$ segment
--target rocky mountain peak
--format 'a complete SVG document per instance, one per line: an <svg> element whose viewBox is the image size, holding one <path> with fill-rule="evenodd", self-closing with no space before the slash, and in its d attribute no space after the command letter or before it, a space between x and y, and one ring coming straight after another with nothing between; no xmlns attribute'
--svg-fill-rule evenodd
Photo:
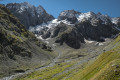
<svg viewBox="0 0 120 80"><path fill-rule="evenodd" d="M98 15L102 15L99 11L97 14Z"/></svg>
<svg viewBox="0 0 120 80"><path fill-rule="evenodd" d="M36 6L36 10L38 14L41 14L46 12L44 8L40 5L37 7Z"/></svg>
<svg viewBox="0 0 120 80"><path fill-rule="evenodd" d="M74 10L66 10L62 12L61 12L58 18L58 20L67 20L71 22L72 23L78 22L77 21L77 17L76 16L81 14L81 13Z"/></svg>
<svg viewBox="0 0 120 80"><path fill-rule="evenodd" d="M79 20L77 21L82 21L83 19L87 19L87 20L91 19L96 18L96 14L93 12L88 12L86 13L82 13L79 15L78 15L77 19Z"/></svg>
<svg viewBox="0 0 120 80"><path fill-rule="evenodd" d="M77 22L82 22L87 20L87 21L91 22L91 23L95 21L99 21L103 24L107 24L111 22L111 18L107 15L104 15L99 12L97 14L91 11L86 13L82 13L74 10L66 10L62 12L61 12L58 18L58 20L66 20L70 22L72 23L70 24L73 24Z"/></svg>
<svg viewBox="0 0 120 80"><path fill-rule="evenodd" d="M66 10L60 13L60 16L72 16L78 14L80 14L80 12L78 12L73 9L74 10Z"/></svg>
<svg viewBox="0 0 120 80"><path fill-rule="evenodd" d="M78 12L74 10L66 10L62 12L61 12L58 18L59 19L55 19L46 24L40 25L30 29L30 31L31 31L36 34L38 38L43 39L53 38L57 39L55 41L56 43L60 43L61 45L65 42L68 46L75 48L79 48L80 47L79 43L83 43L85 42L84 39L89 40L89 39L94 41L103 42L105 41L105 38L110 38L112 35L116 35L119 31L115 26L111 20L111 18L109 16L101 14L102 13L97 13L97 14L93 12L89 12L85 13ZM118 22L118 19L114 19L114 21L117 20ZM72 44L70 40L72 40L73 43ZM77 41L76 39L77 37ZM77 44L78 44L79 44L78 46Z"/></svg>
<svg viewBox="0 0 120 80"><path fill-rule="evenodd" d="M24 2L20 4L27 5L31 5L27 2Z"/></svg>
<svg viewBox="0 0 120 80"><path fill-rule="evenodd" d="M88 14L94 16L95 14L95 13L91 11L86 14Z"/></svg>
<svg viewBox="0 0 120 80"><path fill-rule="evenodd" d="M34 6L32 4L31 6L28 2L25 2L21 3L10 3L5 6L10 9L12 8L17 9L22 9L20 8L26 9Z"/></svg>
<svg viewBox="0 0 120 80"><path fill-rule="evenodd" d="M35 6L30 5L27 3L21 3L29 6L27 7L23 5L21 6L24 6L23 11L25 13L18 13L20 12L16 10L14 13L14 8L11 9L11 12L12 10L14 14L18 14L16 16L21 19L22 23L26 24L27 22L27 26L29 23L29 26L33 26L34 27L30 27L29 30L37 35L38 38L43 39L52 38L56 38L55 42L62 44L65 42L66 43L71 47L75 48L79 48L81 44L77 45L76 44L80 43L84 43L84 39L89 39L100 42L104 41L104 39L100 37L109 38L113 35L117 34L118 32L114 26L113 22L112 22L110 17L106 15L100 14L102 13L97 13L97 14L93 12L82 13L74 10L68 10L62 11L57 19L51 20L54 18L46 12L42 6L35 7ZM73 43L69 42L66 42L69 40L73 40ZM17 6L21 5L22 4L18 4ZM76 43L76 39L78 39L77 41ZM68 36L70 37L67 37Z"/></svg>
<svg viewBox="0 0 120 80"><path fill-rule="evenodd" d="M10 3L5 6L15 15L15 16L19 18L19 19L22 23L23 24L25 25L27 29L31 26L34 26L39 25L43 23L47 23L47 22L52 20L53 18L54 20L54 17L46 12L44 8L43 7L39 5L40 6L36 7L35 6L28 3L28 2L25 2L21 3Z"/></svg>

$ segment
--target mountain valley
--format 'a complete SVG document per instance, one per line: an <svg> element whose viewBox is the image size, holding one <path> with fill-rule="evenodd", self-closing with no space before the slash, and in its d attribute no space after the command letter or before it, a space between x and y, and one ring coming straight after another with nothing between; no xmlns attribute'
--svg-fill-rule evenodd
<svg viewBox="0 0 120 80"><path fill-rule="evenodd" d="M0 80L119 80L120 78L120 41L120 34L119 36L120 28L120 17L115 18L111 18L110 16L99 13L90 12L84 13L73 10L68 10L62 11L59 15L57 19L56 19L51 15L41 6L36 7L26 2L22 3L10 3L6 5L0 5Z"/></svg>

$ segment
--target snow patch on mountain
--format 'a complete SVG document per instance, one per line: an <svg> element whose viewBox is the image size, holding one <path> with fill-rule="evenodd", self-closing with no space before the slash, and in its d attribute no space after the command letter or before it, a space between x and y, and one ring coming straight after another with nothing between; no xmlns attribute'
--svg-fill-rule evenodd
<svg viewBox="0 0 120 80"><path fill-rule="evenodd" d="M87 12L89 13L81 13L77 18L79 22L80 20L80 23L83 19L87 19L87 20L92 17L96 15L92 15L94 14L91 12Z"/></svg>
<svg viewBox="0 0 120 80"><path fill-rule="evenodd" d="M40 25L35 26L31 26L29 27L29 31L33 32L37 31L41 31L42 29L47 28L49 29L55 27L62 22L68 25L74 25L72 24L66 20L64 20L58 21L58 19L54 19L54 20L47 22L49 23L44 23Z"/></svg>
<svg viewBox="0 0 120 80"><path fill-rule="evenodd" d="M18 12L21 13L25 10L21 7L19 10L18 8Z"/></svg>
<svg viewBox="0 0 120 80"><path fill-rule="evenodd" d="M85 19L89 20L92 19L101 19L103 21L103 25L104 24L108 22L108 19L110 19L110 17L106 15L102 15L101 13L96 14L92 12L88 12L86 13L81 13L77 18L79 22L83 21Z"/></svg>
<svg viewBox="0 0 120 80"><path fill-rule="evenodd" d="M89 40L85 39L84 38L85 43L91 43L95 42L95 41L88 39Z"/></svg>
<svg viewBox="0 0 120 80"><path fill-rule="evenodd" d="M111 19L109 16L101 14L102 13L97 13L97 14L93 12L82 13L80 12L76 12L73 10L66 10L62 12L61 11L60 16L67 16L65 17L70 16L72 16L74 13L77 19L79 23L80 22L81 22L87 19L88 20L92 23L94 24L91 25L95 25L94 22L96 22L93 20L99 20L99 19L103 22L100 24L105 24L109 23L110 20L112 23L117 23L118 19L114 18ZM68 18L62 20L56 19L55 19L46 23L44 23L40 25L38 25L34 27L30 27L29 30L33 32L35 31L39 31L46 27L49 29L56 26L62 22L68 25L73 25L75 24L71 24L71 22L66 19ZM39 13L43 12L42 8L43 7L39 6L38 13Z"/></svg>
<svg viewBox="0 0 120 80"><path fill-rule="evenodd" d="M111 22L112 20L112 23L117 24L119 20L119 18L112 18Z"/></svg>

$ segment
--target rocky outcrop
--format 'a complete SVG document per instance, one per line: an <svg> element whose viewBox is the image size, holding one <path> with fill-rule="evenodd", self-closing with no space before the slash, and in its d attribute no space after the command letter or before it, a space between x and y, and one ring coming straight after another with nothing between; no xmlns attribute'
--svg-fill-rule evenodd
<svg viewBox="0 0 120 80"><path fill-rule="evenodd" d="M104 38L108 38L109 36L109 38L113 35L117 34L118 32L119 31L113 28L114 25L110 22L105 24L101 24L104 23L99 19L97 19L93 21L92 22L88 20L85 20L82 22L77 23L75 26L79 31L80 33L81 31L81 33L86 39L90 39L98 41L102 42L100 41L104 41Z"/></svg>
<svg viewBox="0 0 120 80"><path fill-rule="evenodd" d="M18 17L21 22L21 23L25 25L28 30L30 26L34 26L39 25L43 23L47 23L47 22L52 20L53 18L54 20L54 17L46 12L44 8L41 6L40 5L37 7L34 6L29 4L30 3L25 2L23 3L10 3L6 5L7 8L17 17Z"/></svg>
<svg viewBox="0 0 120 80"><path fill-rule="evenodd" d="M58 18L58 20L65 20L69 21L73 24L77 22L78 20L77 21L77 16L80 15L80 12L78 12L74 10L66 10L62 12L61 12Z"/></svg>
<svg viewBox="0 0 120 80"><path fill-rule="evenodd" d="M43 35L42 36L43 39L52 38L54 38L58 36L59 34L59 33L63 32L68 28L66 24L62 23L60 23L60 24L54 27L55 28L51 28L49 29L48 27L46 31L45 29L47 28L44 28L41 30L44 31Z"/></svg>
<svg viewBox="0 0 120 80"><path fill-rule="evenodd" d="M65 43L69 46L76 49L80 48L82 42L83 44L84 42L84 38L80 32L79 33L78 29L73 26L64 24L65 23L61 23L54 28L48 29L48 31L44 32L44 34L42 36L43 39L51 38L55 38L56 39L55 42L61 44L59 45L63 45Z"/></svg>
<svg viewBox="0 0 120 80"><path fill-rule="evenodd" d="M55 42L58 43L60 43L60 45L64 45L62 44L65 43L69 46L76 49L79 49L81 45L81 43L84 43L84 38L80 32L74 27L68 26L67 25L65 26L66 28L67 29L59 33L59 35L57 37Z"/></svg>

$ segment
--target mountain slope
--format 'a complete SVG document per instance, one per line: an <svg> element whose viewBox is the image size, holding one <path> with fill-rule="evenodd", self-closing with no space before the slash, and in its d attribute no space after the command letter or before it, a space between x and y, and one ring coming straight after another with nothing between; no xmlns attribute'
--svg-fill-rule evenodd
<svg viewBox="0 0 120 80"><path fill-rule="evenodd" d="M60 63L56 63L56 65L52 67L50 67L36 71L32 73L28 73L30 74L20 76L14 80L31 80L29 79L42 80L44 79L49 80L119 80L120 76L120 58L120 49L119 51L120 45L120 37L119 35L117 39L116 39L104 48L102 49L103 53L99 56L96 55L99 54L97 53L102 51L100 50L97 51L99 52L95 52L95 54L91 57L87 58L83 57L78 58L76 57L70 60L66 61ZM84 51L81 52L77 50L73 51L74 55L77 52L79 55L84 53ZM94 54L94 52L95 51L98 49L100 49L100 47L96 49L95 49L90 53L93 54ZM73 52L71 50L71 52L69 54ZM96 56L98 57L96 58L95 58ZM87 48L83 49L84 50ZM65 48L64 50L66 50ZM81 48L80 50L82 50ZM90 54L89 52L88 54ZM60 59L62 59L61 57Z"/></svg>
<svg viewBox="0 0 120 80"><path fill-rule="evenodd" d="M40 5L37 7L34 6L29 4L30 3L25 2L23 3L10 3L5 6L8 8L17 18L18 16L18 18L21 22L21 23L25 25L28 30L30 26L34 26L39 25L43 23L45 23L52 20L53 18L54 20L54 17L46 12L44 8L41 6Z"/></svg>
<svg viewBox="0 0 120 80"><path fill-rule="evenodd" d="M120 59L119 53L119 49L120 45L119 40L120 42L120 36L114 41L111 44L110 42L119 32L115 27L114 29L115 24L112 23L110 18L101 14L100 13L96 14L92 12L84 13L79 13L80 15L78 16L74 15L73 10L72 14L72 18L70 13L67 15L68 19L64 18L62 20L58 20L56 19L52 21L47 24L43 24L39 26L33 30L37 37L43 41L47 41L46 43L49 45L54 46L53 48L57 51L59 52L58 60L55 61L55 65L46 67L42 69L38 69L38 71L32 72L29 73L24 75L18 76L15 80L41 80L45 80L43 79L50 80L102 80L114 80L119 79L119 72L120 74L119 67L119 57ZM71 23L73 17L75 17L78 19L77 22ZM66 12L70 12L72 11L66 11L63 15L65 14L66 16ZM96 56L101 55L98 57ZM60 43L58 44L55 43ZM110 43L109 45L107 44Z"/></svg>
<svg viewBox="0 0 120 80"><path fill-rule="evenodd" d="M81 71L75 75L71 78L68 80L119 80L120 78L120 66L119 68L120 64L120 57L119 53L120 55L120 49L119 51L120 45L120 36L118 36L117 39L116 39L108 46L106 47L109 48L110 48L110 50L105 52L101 54L95 62L89 66L83 69L85 70Z"/></svg>
<svg viewBox="0 0 120 80"><path fill-rule="evenodd" d="M81 13L74 10L66 10L62 12L61 12L59 16L58 15L58 20L67 20L71 22L73 24L77 22L78 20L77 21L77 16L81 14Z"/></svg>
<svg viewBox="0 0 120 80"><path fill-rule="evenodd" d="M4 6L0 5L0 77L13 74L13 73L20 72L24 72L24 70L30 69L42 66L48 64L55 56L54 52L52 51L50 47L46 46L46 44L45 44L36 38L33 33L30 32L25 29L25 28L19 21L16 17L12 15L10 11L6 8Z"/></svg>
<svg viewBox="0 0 120 80"><path fill-rule="evenodd" d="M58 18L58 19L53 20L47 24L43 24L32 28L30 28L30 32L31 30L38 38L49 39L55 39L54 43L60 43L60 45L63 45L63 43L67 44L68 46L73 48L78 49L80 48L81 43L85 43L85 40L89 40L101 42L105 42L106 37L107 38L111 38L115 35L118 34L119 30L116 25L112 22L110 17L105 15L100 14L102 13L95 14L94 12L82 13L72 10L66 10L62 12ZM78 20L73 20L73 19L77 19Z"/></svg>
<svg viewBox="0 0 120 80"><path fill-rule="evenodd" d="M103 15L100 13L96 14L92 12L85 13L81 13L73 10L68 10L64 11L60 14L59 18L51 21L46 24L45 23L39 26L33 28L33 32L34 32L38 39L32 33L26 30L24 26L20 23L18 19L11 14L9 10L2 6L0 6L0 61L0 77L6 76L10 77L12 76L7 76L16 73L20 74L19 73L23 72L23 75L18 75L16 79L17 80L41 80L45 79L48 80L83 80L100 80L98 79L107 80L111 80L119 79L119 73L120 75L119 66L120 59L119 52L120 42L120 37L117 38L114 42L110 43L112 40L119 32L115 23L112 22L110 17L108 16ZM10 9L12 8L14 10L11 12L18 12L18 13L23 15L24 18L23 11L26 15L31 15L31 20L33 18L34 20L33 16L42 17L44 16L45 20L47 20L44 15L45 10L40 6L36 8L32 6L27 3L23 3L19 4L16 3L12 4L8 4ZM51 47L45 45L49 45L53 47L59 54L57 57L55 52L51 50ZM44 22L44 18L40 18L41 21L40 24ZM30 25L37 25L33 23L35 22L31 23ZM43 66L49 64L48 66L43 67ZM95 58L99 55L100 55L97 59ZM26 21L30 21L27 18ZM47 43L46 44L45 43L41 42L43 41ZM12 78L16 78L13 75ZM95 60L92 64L90 63ZM38 40L39 39L43 40L42 41ZM109 43L111 44L109 46L108 43ZM29 12L33 12L31 13L29 14ZM103 54L99 54L103 52ZM15 15L18 16L19 18L19 15ZM33 69L33 71L30 70ZM34 13L35 10L35 15ZM55 58L54 60L52 59Z"/></svg>

